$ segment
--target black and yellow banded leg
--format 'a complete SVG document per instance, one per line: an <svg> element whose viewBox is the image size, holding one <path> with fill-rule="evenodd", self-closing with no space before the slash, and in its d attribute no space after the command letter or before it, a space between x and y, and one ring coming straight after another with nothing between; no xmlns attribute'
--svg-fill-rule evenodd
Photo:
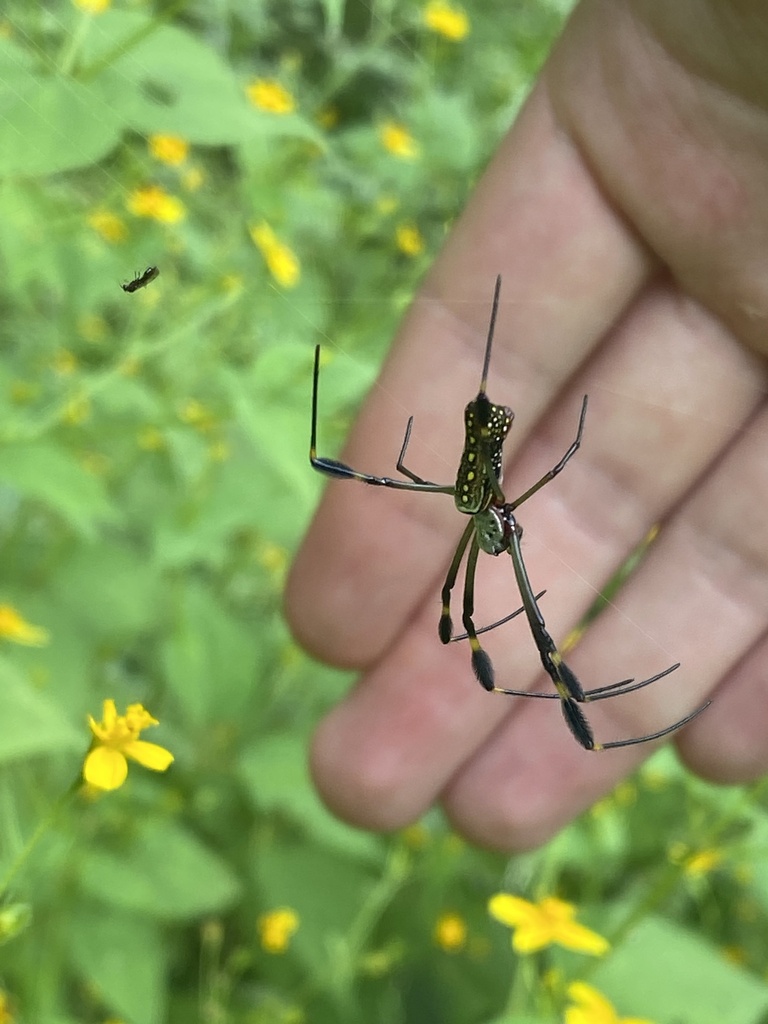
<svg viewBox="0 0 768 1024"><path fill-rule="evenodd" d="M450 611L451 596L462 560L468 543L474 532L474 524L471 519L461 536L446 576L441 592L442 607L438 627L439 638L444 645L452 641L453 634L453 626Z"/></svg>
<svg viewBox="0 0 768 1024"><path fill-rule="evenodd" d="M478 639L473 619L474 611L474 586L477 558L480 551L476 535L474 535L469 550L465 572L465 579L462 612L462 620L471 649L471 661L474 674L485 690L490 691L494 690L494 672L491 660Z"/></svg>
<svg viewBox="0 0 768 1024"><path fill-rule="evenodd" d="M577 742L586 750L605 750L640 744L661 738L674 732L690 722L709 706L709 701L666 728L638 737L604 743L597 743L590 725L580 705L589 701L595 701L637 690L667 675L679 666L674 665L655 676L637 683L627 680L585 691L575 674L567 665L547 629L532 589L523 558L520 542L522 531L510 511L507 518L510 540L509 551L526 615L543 667L554 683L556 694L548 695L515 691L496 687L494 691L512 695L539 697L550 696L559 699L565 721Z"/></svg>

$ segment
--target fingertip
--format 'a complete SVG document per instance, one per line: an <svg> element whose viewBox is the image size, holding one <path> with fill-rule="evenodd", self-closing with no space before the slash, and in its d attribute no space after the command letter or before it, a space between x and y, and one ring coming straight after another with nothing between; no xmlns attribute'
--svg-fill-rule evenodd
<svg viewBox="0 0 768 1024"><path fill-rule="evenodd" d="M753 781L768 772L768 706L765 700L768 678L764 667L767 644L761 643L716 691L710 707L683 732L678 743L680 758L688 769L706 780L721 785L734 785Z"/></svg>
<svg viewBox="0 0 768 1024"><path fill-rule="evenodd" d="M506 719L489 740L455 777L441 797L445 812L456 829L479 845L507 852L522 852L539 847L609 790L624 773L637 762L637 755L623 751L588 751L581 748L565 728L561 717L553 707L541 708L527 705Z"/></svg>
<svg viewBox="0 0 768 1024"><path fill-rule="evenodd" d="M340 819L356 827L378 832L394 831L413 823L425 812L431 800L415 798L414 787L408 785L408 770L404 768L395 746L367 745L363 734L349 734L346 707L341 705L324 718L317 728L311 742L309 760L310 772L316 788L326 807Z"/></svg>

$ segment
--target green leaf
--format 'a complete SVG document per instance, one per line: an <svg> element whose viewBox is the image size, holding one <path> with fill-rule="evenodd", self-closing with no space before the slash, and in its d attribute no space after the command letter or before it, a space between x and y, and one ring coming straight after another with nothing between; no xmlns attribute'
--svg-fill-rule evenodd
<svg viewBox="0 0 768 1024"><path fill-rule="evenodd" d="M6 48L0 48L0 175L40 176L91 165L107 155L119 141L122 125L112 106L101 102L95 104L93 95L87 86L62 76L42 76L17 65Z"/></svg>
<svg viewBox="0 0 768 1024"><path fill-rule="evenodd" d="M14 487L22 496L43 502L60 515L84 536L88 538L94 537L101 523L117 520L117 514L100 482L90 474L70 455L60 448L42 441L3 446L0 450L0 481Z"/></svg>
<svg viewBox="0 0 768 1024"><path fill-rule="evenodd" d="M148 1024L161 1024L165 1019L165 978L167 970L168 945L157 925L110 908L109 912L81 905L76 908L69 921L66 948L75 967L86 982L126 1021Z"/></svg>
<svg viewBox="0 0 768 1024"><path fill-rule="evenodd" d="M290 946L326 984L337 981L341 973L328 959L335 954L339 957L339 966L349 958L344 952L349 934L375 884L374 877L365 870L361 864L320 848L281 840L274 841L260 850L255 865L256 876L264 895L266 911L281 907L291 908L298 914L299 926Z"/></svg>
<svg viewBox="0 0 768 1024"><path fill-rule="evenodd" d="M76 548L71 558L59 568L52 589L66 609L94 635L110 637L129 635L152 628L157 622L160 603L160 583L153 565L141 556L139 551L113 541L108 544L95 544Z"/></svg>
<svg viewBox="0 0 768 1024"><path fill-rule="evenodd" d="M4 658L0 658L0 720L2 724L0 731L0 763L24 757L65 750L70 751L81 749L84 753L88 745L88 736L84 725L82 734L71 726L54 703L33 689L14 667Z"/></svg>
<svg viewBox="0 0 768 1024"><path fill-rule="evenodd" d="M92 849L83 859L81 876L83 889L113 906L167 920L184 920L220 910L230 905L238 895L239 883L226 864L177 824L163 822L144 823L119 852Z"/></svg>
<svg viewBox="0 0 768 1024"><path fill-rule="evenodd" d="M181 594L174 628L163 647L162 661L169 684L178 697L179 705L193 724L204 725L213 718L218 719L240 715L250 693L256 673L257 653L256 643L248 633L203 586L191 582Z"/></svg>
<svg viewBox="0 0 768 1024"><path fill-rule="evenodd" d="M381 842L369 833L357 830L341 823L328 812L317 797L308 773L306 744L302 738L291 733L265 737L245 752L241 760L241 773L254 803L263 811L278 812L288 816L325 844L353 856L377 860L381 859Z"/></svg>
<svg viewBox="0 0 768 1024"><path fill-rule="evenodd" d="M244 89L232 70L216 51L182 28L154 23L144 14L110 9L93 24L87 43L86 52L89 63L82 75L93 80L93 88L101 93L100 106L109 103L127 127L144 134L175 134L195 144L226 145L270 135L283 135L306 138L322 145L322 134L299 114L276 116L255 110L247 102Z"/></svg>
<svg viewBox="0 0 768 1024"><path fill-rule="evenodd" d="M621 946L596 968L593 982L615 1005L620 1016L647 1017L659 1022L694 1021L699 1024L757 1024L768 1011L768 986L761 980L728 962L720 951L692 933L662 918L650 917L639 923Z"/></svg>
<svg viewBox="0 0 768 1024"><path fill-rule="evenodd" d="M515 1012L498 1017L495 1017L491 1020L483 1022L483 1024L552 1024L554 1018L546 1018L530 1016L522 1016Z"/></svg>
<svg viewBox="0 0 768 1024"><path fill-rule="evenodd" d="M332 39L336 39L341 33L343 25L345 4L345 0L321 0L322 6L325 14L325 18L327 29L327 35Z"/></svg>

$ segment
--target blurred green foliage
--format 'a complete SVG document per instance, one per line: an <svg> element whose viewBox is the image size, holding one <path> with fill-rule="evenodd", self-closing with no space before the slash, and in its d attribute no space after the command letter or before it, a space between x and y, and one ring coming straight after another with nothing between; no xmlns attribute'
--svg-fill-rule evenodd
<svg viewBox="0 0 768 1024"><path fill-rule="evenodd" d="M424 26L424 5L408 0L232 0L224 4L127 0L96 14L65 0L40 5L8 0L0 16L0 602L50 634L42 647L3 642L0 665L0 877L40 824L48 829L0 903L0 1020L37 1024L229 1022L243 1024L553 1021L561 1019L566 981L583 977L604 991L622 1013L668 1022L752 1024L768 1015L765 973L768 822L759 791L716 790L687 778L667 752L542 850L508 862L460 842L435 811L419 826L387 839L359 833L335 821L321 806L307 778L306 745L313 724L349 679L309 662L291 643L279 612L284 570L320 490L306 456L312 348L319 339L336 354L323 382L323 430L329 452L342 434L411 293L520 102L571 4L562 0L526 0L468 8L470 34L453 41ZM167 776L131 768L128 785L108 797L59 803L77 776L89 741L85 719L107 700L144 703L162 722L156 736L177 758ZM605 962L549 950L532 960L513 956L506 931L486 914L487 898L503 886L532 900L553 891L578 905L580 917L616 942ZM269 950L263 930L281 907L294 913L297 926L280 951ZM416 147L410 159L382 144L387 122ZM131 296L118 286L156 263L160 278ZM438 928L446 914L464 927L452 948ZM291 110L258 109L251 89L258 79L268 100Z"/></svg>

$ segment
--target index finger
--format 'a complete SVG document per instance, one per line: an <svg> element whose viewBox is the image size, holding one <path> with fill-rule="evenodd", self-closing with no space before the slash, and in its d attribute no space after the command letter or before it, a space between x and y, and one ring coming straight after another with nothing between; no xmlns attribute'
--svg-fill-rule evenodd
<svg viewBox="0 0 768 1024"><path fill-rule="evenodd" d="M491 398L519 408L528 430L640 289L654 268L649 254L600 193L573 142L553 119L544 83L539 83L491 164L403 322L379 380L366 400L341 458L355 469L391 477L407 415L415 416L408 461L418 474L441 483L453 483L462 443L462 408L478 389L494 279L501 273L503 282L489 386ZM443 497L339 483L331 482L294 564L286 592L286 614L299 641L316 656L336 664L365 668L381 655L440 578L462 525L452 502ZM527 428L517 423L506 444L511 454L525 442Z"/></svg>

